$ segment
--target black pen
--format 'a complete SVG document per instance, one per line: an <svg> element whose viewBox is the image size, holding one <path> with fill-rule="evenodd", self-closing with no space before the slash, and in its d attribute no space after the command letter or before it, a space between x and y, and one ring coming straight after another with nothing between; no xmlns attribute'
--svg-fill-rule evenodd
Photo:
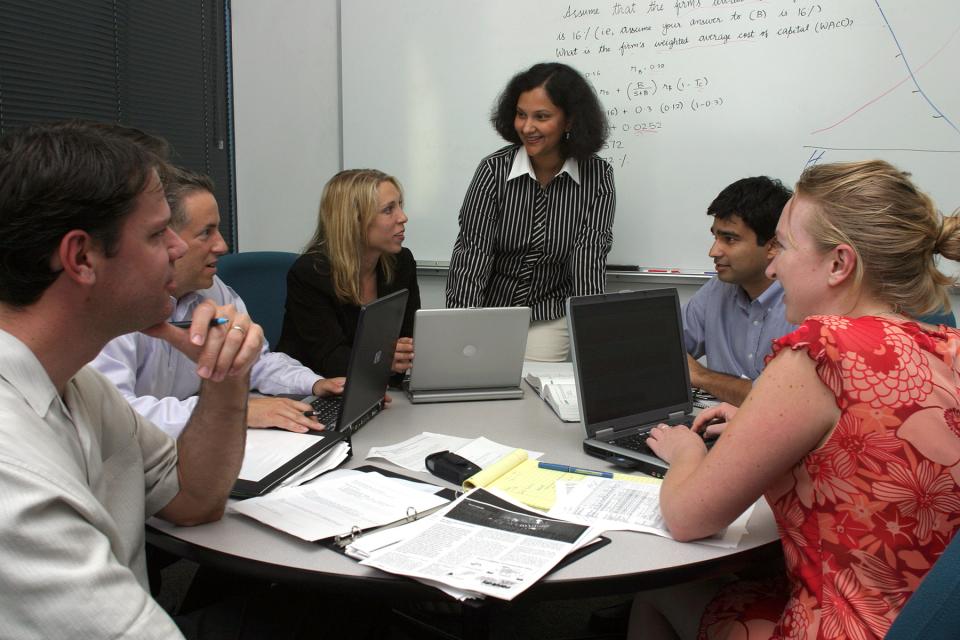
<svg viewBox="0 0 960 640"><path fill-rule="evenodd" d="M210 327L219 326L227 323L229 319L222 317L211 318L209 325ZM193 322L190 320L184 320L182 321L173 321L169 322L172 326L180 328L189 328Z"/></svg>

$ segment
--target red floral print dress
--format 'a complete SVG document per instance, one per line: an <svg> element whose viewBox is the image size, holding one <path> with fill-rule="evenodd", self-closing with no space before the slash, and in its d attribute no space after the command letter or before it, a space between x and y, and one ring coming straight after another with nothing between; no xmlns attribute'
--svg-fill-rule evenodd
<svg viewBox="0 0 960 640"><path fill-rule="evenodd" d="M818 375L835 396L842 415L823 445L811 452L765 494L776 519L784 550L787 574L782 597L777 599L775 587L733 583L709 605L701 622L700 639L723 637L735 627L748 638L751 618L777 622L772 638L837 638L861 640L883 637L900 610L960 526L960 383L958 355L960 332L944 327L930 332L911 322L901 324L878 317L811 316L794 332L775 341L768 362L784 349L803 350L815 361Z"/></svg>

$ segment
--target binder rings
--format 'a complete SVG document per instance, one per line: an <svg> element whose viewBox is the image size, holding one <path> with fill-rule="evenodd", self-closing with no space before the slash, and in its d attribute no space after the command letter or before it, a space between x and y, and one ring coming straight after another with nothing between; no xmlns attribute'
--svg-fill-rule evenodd
<svg viewBox="0 0 960 640"><path fill-rule="evenodd" d="M352 529L325 541L333 548L340 551L344 551L348 545L365 534L410 523L431 514L448 505L445 503L434 508L426 510L420 513L408 507L407 513L404 517L392 522L365 528L352 527ZM367 473L373 472L386 476L436 487L436 495L449 501L453 500L460 494L456 491L448 488L443 488L428 482L386 469L371 465L365 465L355 469Z"/></svg>

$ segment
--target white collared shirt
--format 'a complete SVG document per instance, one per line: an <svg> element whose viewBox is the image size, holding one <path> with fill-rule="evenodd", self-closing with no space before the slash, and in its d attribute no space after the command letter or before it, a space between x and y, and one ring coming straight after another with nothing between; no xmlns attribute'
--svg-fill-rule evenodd
<svg viewBox="0 0 960 640"><path fill-rule="evenodd" d="M508 182L516 178L524 175L528 175L536 181L537 177L534 170L528 154L521 148L515 155L510 171L507 177ZM555 178L566 172L578 185L581 183L580 176L579 163L573 158L567 158L563 164L554 176Z"/></svg>

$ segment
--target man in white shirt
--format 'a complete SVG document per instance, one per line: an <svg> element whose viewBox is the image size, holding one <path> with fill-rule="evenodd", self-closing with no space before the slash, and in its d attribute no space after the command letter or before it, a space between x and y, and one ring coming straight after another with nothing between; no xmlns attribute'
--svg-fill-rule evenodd
<svg viewBox="0 0 960 640"><path fill-rule="evenodd" d="M200 381L190 360L166 342L140 333L133 333L111 340L91 364L113 383L136 410L174 437L180 433L196 404ZM232 304L243 314L246 308L241 298L215 275L217 259L227 252L227 246L219 230L220 214L213 193L213 185L208 177L183 169L170 169L164 176L164 186L171 213L171 226L187 245L186 253L176 262L175 288L173 292L176 302L170 321L189 320L202 299L210 299L221 305ZM324 379L286 354L269 351L269 345L264 343L261 355L251 374L251 388L264 394L322 395L342 393L344 378ZM323 427L314 419L303 414L312 409L308 404L287 398L271 397L250 397L248 409L248 425L254 427L278 427L299 432Z"/></svg>
<svg viewBox="0 0 960 640"><path fill-rule="evenodd" d="M683 308L684 335L692 386L704 389L721 400L740 406L763 368L765 356L770 353L772 340L791 332L795 327L784 319L783 288L765 275L766 268L774 253L774 232L782 210L792 193L778 180L760 176L738 180L721 191L708 208L707 214L713 218L711 229L714 240L709 253L715 264L717 275L700 288ZM705 355L706 367L696 360Z"/></svg>
<svg viewBox="0 0 960 640"><path fill-rule="evenodd" d="M76 122L13 132L0 139L0 488L0 638L180 638L179 629L148 593L144 549L144 518L155 515L184 526L220 519L243 458L250 370L259 356L263 340L261 329L233 307L205 301L197 305L189 331L165 323L171 312L175 260L185 253L186 245L169 227L169 212L153 155L133 143ZM187 355L201 381L199 399L177 442L131 409L113 386L87 364L113 337L142 329ZM213 317L227 318L225 326L209 327Z"/></svg>

